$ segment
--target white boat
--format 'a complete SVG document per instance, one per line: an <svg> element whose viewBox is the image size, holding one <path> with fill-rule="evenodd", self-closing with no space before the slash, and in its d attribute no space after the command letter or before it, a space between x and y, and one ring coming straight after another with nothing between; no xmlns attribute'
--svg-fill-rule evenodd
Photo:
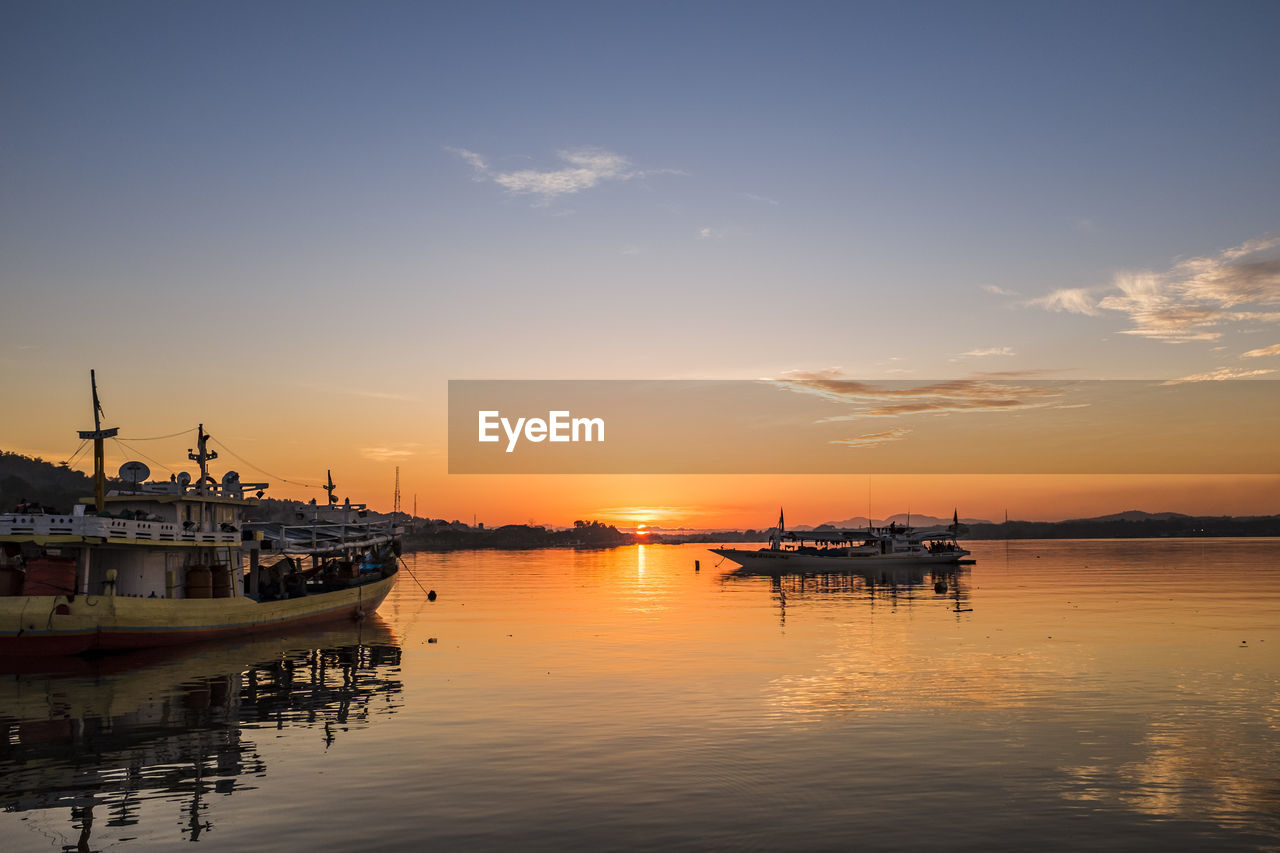
<svg viewBox="0 0 1280 853"><path fill-rule="evenodd" d="M94 388L95 429L80 435L95 442L95 496L83 500L70 515L48 514L30 509L0 515L0 655L64 655L170 645L238 635L283 631L347 619L358 620L375 611L395 583L401 529L391 521L370 519L363 505L336 504L330 477L327 506L313 504L289 523L254 522L247 519L267 485L242 483L234 471L218 479L209 474L208 462L216 458L201 424L197 436L197 451L188 454L199 466L198 481L183 474L162 482L145 482L147 467L134 461L122 467L122 485L106 493L101 442L117 432L100 426L96 384Z"/></svg>
<svg viewBox="0 0 1280 853"><path fill-rule="evenodd" d="M712 552L740 565L744 570L771 573L784 573L799 569L835 571L858 571L865 568L907 567L958 564L971 553L958 544L957 537L960 527L957 517L949 528L936 527L919 530L894 523L887 526L858 529L825 528L807 531L787 531L781 511L778 526L770 531L768 547L752 550L733 548L711 548Z"/></svg>

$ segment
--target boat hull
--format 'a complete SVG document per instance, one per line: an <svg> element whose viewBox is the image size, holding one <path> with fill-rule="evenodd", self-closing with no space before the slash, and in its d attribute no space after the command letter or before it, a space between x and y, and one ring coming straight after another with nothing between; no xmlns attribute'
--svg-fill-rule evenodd
<svg viewBox="0 0 1280 853"><path fill-rule="evenodd" d="M0 597L0 656L25 655L71 655L103 651L115 651L200 642L228 637L286 631L345 620L359 620L375 612L395 582L396 574L344 589L261 603L245 597L213 599L173 599L78 595Z"/></svg>
<svg viewBox="0 0 1280 853"><path fill-rule="evenodd" d="M783 550L747 550L727 548L712 548L712 552L738 564L744 570L765 573L785 573L801 569L840 572L856 572L867 569L899 568L956 565L971 552L961 549L940 554L921 554L905 553L881 555L877 554L859 554L835 556L801 553Z"/></svg>

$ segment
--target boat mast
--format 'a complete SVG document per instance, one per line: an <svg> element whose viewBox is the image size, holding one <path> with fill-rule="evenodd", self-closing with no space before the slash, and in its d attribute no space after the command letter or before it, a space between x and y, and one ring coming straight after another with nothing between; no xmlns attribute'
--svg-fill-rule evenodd
<svg viewBox="0 0 1280 853"><path fill-rule="evenodd" d="M100 419L102 412L96 386L96 378L95 371L91 369L91 378L92 398L95 428L91 431L78 431L79 437L83 440L94 439L94 492L96 510L101 513L105 508L105 471L103 442L105 438L114 437L118 434L118 428L102 429Z"/></svg>
<svg viewBox="0 0 1280 853"><path fill-rule="evenodd" d="M218 454L207 449L207 442L210 436L203 431L202 422L198 427L197 452L188 451L189 459L197 462L200 467L200 476L197 493L202 496L207 495L206 484L208 477L208 462L217 458Z"/></svg>
<svg viewBox="0 0 1280 853"><path fill-rule="evenodd" d="M331 506L336 504L338 500L334 493L336 487L332 479L331 469L327 469L327 485L323 487L328 494L327 504Z"/></svg>

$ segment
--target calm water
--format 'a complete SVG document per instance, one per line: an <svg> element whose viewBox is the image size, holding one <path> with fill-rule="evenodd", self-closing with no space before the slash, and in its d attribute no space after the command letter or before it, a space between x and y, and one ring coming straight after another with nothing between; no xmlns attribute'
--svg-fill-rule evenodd
<svg viewBox="0 0 1280 853"><path fill-rule="evenodd" d="M433 604L406 573L374 622L322 634L212 647L176 656L114 660L90 670L0 676L0 850L166 849L197 840L205 851L547 849L1280 850L1280 540L970 543L978 563L957 573L896 578L736 576L699 546L647 546L609 551L471 552L407 557L415 575L440 597Z"/></svg>

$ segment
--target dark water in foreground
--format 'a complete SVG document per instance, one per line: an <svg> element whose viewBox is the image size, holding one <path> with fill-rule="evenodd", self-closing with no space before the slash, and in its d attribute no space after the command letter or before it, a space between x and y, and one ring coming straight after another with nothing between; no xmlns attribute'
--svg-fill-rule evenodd
<svg viewBox="0 0 1280 853"><path fill-rule="evenodd" d="M611 551L469 552L409 556L415 575L441 595L433 604L406 573L376 620L359 628L108 662L94 670L0 676L0 851L168 849L196 840L205 851L499 849L1280 850L1280 541L1276 540L972 542L978 563L956 575L867 579L855 576L738 577L701 548L652 546Z"/></svg>

